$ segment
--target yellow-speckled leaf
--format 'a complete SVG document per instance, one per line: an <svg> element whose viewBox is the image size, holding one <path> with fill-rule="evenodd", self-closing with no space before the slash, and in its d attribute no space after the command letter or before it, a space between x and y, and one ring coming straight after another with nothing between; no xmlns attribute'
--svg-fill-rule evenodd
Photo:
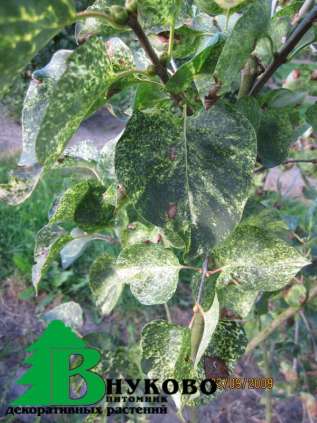
<svg viewBox="0 0 317 423"><path fill-rule="evenodd" d="M229 239L217 248L213 252L218 267L224 268L217 280L217 284L220 288L229 284L236 284L240 289L247 290L253 290L274 291L282 288L305 266L309 264L309 261L299 253L296 249L285 242L273 236L266 230L255 226L241 225L236 230Z"/></svg>
<svg viewBox="0 0 317 423"><path fill-rule="evenodd" d="M96 259L90 269L89 277L90 285L97 307L99 307L102 314L106 315L110 314L113 309L116 305L120 297L124 287L124 281L119 279L117 276L115 268L115 259L107 255L102 255Z"/></svg>
<svg viewBox="0 0 317 423"><path fill-rule="evenodd" d="M246 118L220 102L212 108L187 119L185 132L181 120L167 112L148 114L138 113L134 114L116 147L115 163L118 180L122 183L137 209L143 217L155 225L172 229L182 235L187 242L191 239L192 251L202 251L224 240L231 232L239 221L248 195L256 154L256 139L254 130Z"/></svg>
<svg viewBox="0 0 317 423"><path fill-rule="evenodd" d="M218 290L218 295L220 304L223 309L229 310L239 317L244 318L249 314L254 304L259 293L260 292L255 290L249 291L245 291L234 285L230 285Z"/></svg>
<svg viewBox="0 0 317 423"><path fill-rule="evenodd" d="M17 205L23 202L30 197L33 191L37 185L39 181L42 174L42 167L38 165L35 165L30 167L21 166L15 171L11 174L9 182L6 184L0 184L0 201L4 201L10 205Z"/></svg>
<svg viewBox="0 0 317 423"><path fill-rule="evenodd" d="M103 185L93 180L85 180L78 183L66 190L55 206L51 214L50 223L69 222L75 223L81 228L87 231L92 231L105 228L109 222L113 217L115 207L104 200L104 196L106 189Z"/></svg>
<svg viewBox="0 0 317 423"><path fill-rule="evenodd" d="M74 4L72 0L56 0L52 1L48 0L5 0L0 2L0 30L1 34L0 43L0 92L5 90L15 77L30 61L37 52L61 29L73 21L75 14Z"/></svg>
<svg viewBox="0 0 317 423"><path fill-rule="evenodd" d="M34 253L34 259L35 263L32 269L32 282L37 292L39 282L47 271L49 267L53 260L57 257L59 252L66 243L73 238L65 232L62 228L56 225L52 224L48 224L41 229L38 233L36 239L36 243Z"/></svg>
<svg viewBox="0 0 317 423"><path fill-rule="evenodd" d="M83 119L93 112L97 105L104 98L111 79L111 64L106 52L105 44L101 39L95 38L91 38L88 42L76 49L67 61L67 67L51 92L46 110L37 134L36 147L36 156L40 163L48 163L54 161L62 152L67 142L77 129Z"/></svg>
<svg viewBox="0 0 317 423"><path fill-rule="evenodd" d="M112 264L107 275L103 279L103 284L108 287L127 283L130 287L132 294L143 304L149 305L166 303L173 295L176 289L178 281L178 275L181 268L182 267L173 252L159 245L151 244L136 244L123 249L116 260ZM104 288L100 286L100 292Z"/></svg>
<svg viewBox="0 0 317 423"><path fill-rule="evenodd" d="M167 379L173 379L177 380L182 390L182 380L192 378L197 380L197 375L193 369L190 357L191 348L190 337L190 330L186 327L181 326L161 320L157 320L151 322L144 327L142 331L141 346L142 354L141 365L144 372L152 379L158 379L158 383L162 383ZM173 395L173 399L178 409L182 408L183 398L179 392Z"/></svg>
<svg viewBox="0 0 317 423"><path fill-rule="evenodd" d="M76 25L75 30L75 34L76 40L80 43L85 41L92 36L97 35L101 35L106 37L110 37L119 33L129 31L129 28L124 28L123 26L121 30L119 30L102 19L93 17L90 17L85 19L81 19ZM117 5L124 6L124 0L96 0L92 5L87 8L87 12L96 11L104 12L113 5Z"/></svg>

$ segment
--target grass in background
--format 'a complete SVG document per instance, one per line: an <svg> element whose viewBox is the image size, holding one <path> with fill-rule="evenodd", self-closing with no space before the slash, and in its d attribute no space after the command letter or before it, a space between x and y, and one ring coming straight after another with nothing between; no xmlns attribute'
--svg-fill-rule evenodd
<svg viewBox="0 0 317 423"><path fill-rule="evenodd" d="M29 279L31 275L31 269L33 262L33 252L35 240L35 236L39 229L47 223L48 219L48 212L55 196L62 191L65 183L62 177L58 177L56 173L47 175L39 184L32 196L24 203L18 206L9 206L0 201L0 280L12 274L16 267L22 274ZM0 183L6 182L8 172L15 167L15 159L12 158L5 161L0 162Z"/></svg>

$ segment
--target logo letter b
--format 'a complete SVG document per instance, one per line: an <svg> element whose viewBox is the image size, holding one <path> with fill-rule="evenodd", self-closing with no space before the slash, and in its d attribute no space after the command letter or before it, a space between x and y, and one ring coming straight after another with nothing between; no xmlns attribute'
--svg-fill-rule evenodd
<svg viewBox="0 0 317 423"><path fill-rule="evenodd" d="M91 370L93 368L100 362L101 354L97 350L89 348L75 350L61 349L51 350L51 405L90 405L95 404L101 400L105 394L105 384L101 376L100 376ZM80 376L85 380L86 389L85 393L79 398L71 398L71 376ZM74 368L71 368L71 355L77 355L81 357L81 364Z"/></svg>

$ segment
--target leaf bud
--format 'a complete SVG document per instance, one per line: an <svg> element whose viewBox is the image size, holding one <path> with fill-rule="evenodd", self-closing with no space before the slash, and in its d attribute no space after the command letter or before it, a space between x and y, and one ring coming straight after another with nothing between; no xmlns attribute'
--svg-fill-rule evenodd
<svg viewBox="0 0 317 423"><path fill-rule="evenodd" d="M118 25L124 25L127 23L128 17L128 13L126 9L124 7L116 5L114 5L110 7L111 17L114 23Z"/></svg>

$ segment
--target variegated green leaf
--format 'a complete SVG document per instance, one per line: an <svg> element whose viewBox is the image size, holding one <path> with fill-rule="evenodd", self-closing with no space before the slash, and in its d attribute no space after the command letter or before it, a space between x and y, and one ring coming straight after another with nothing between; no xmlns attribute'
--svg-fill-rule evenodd
<svg viewBox="0 0 317 423"><path fill-rule="evenodd" d="M111 64L111 69L114 74L118 74L121 72L129 70L134 68L134 58L131 50L119 37L114 37L109 39L105 42L107 54L110 60Z"/></svg>
<svg viewBox="0 0 317 423"><path fill-rule="evenodd" d="M38 162L35 152L37 136L44 115L47 107L48 101L54 86L66 68L66 60L72 52L68 50L60 50L53 55L50 62L44 68L34 72L34 77L29 86L25 99L22 114L22 153L18 163L18 167L11 176L8 185L0 185L0 199L12 205L20 204L30 196L35 188L42 174L42 169Z"/></svg>
<svg viewBox="0 0 317 423"><path fill-rule="evenodd" d="M137 209L143 217L155 225L163 227L167 225L181 234L188 240L190 231L193 251L201 251L214 245L226 238L239 221L247 198L255 160L256 150L255 132L248 120L223 104L218 102L216 106L195 116L188 118L184 132L181 121L171 114L162 112L149 114L138 113L133 116L117 145L115 161L118 180L122 183Z"/></svg>
<svg viewBox="0 0 317 423"><path fill-rule="evenodd" d="M186 16L189 17L189 2L186 0L183 1L179 0L166 0L162 1L158 0L138 0L138 12L142 23L145 28L154 31L159 31L164 28L168 28L171 23L173 18L175 18L178 25L182 25L184 21Z"/></svg>
<svg viewBox="0 0 317 423"><path fill-rule="evenodd" d="M195 2L194 3L204 12L208 14L213 16L218 15L223 13L223 11L221 7L213 0L195 0Z"/></svg>
<svg viewBox="0 0 317 423"><path fill-rule="evenodd" d="M232 311L236 315L243 319L247 317L251 310L255 302L259 292L255 290L242 290L237 286L233 285L229 285L217 291L221 308Z"/></svg>
<svg viewBox="0 0 317 423"><path fill-rule="evenodd" d="M89 180L85 180L73 186L66 191L56 206L50 219L50 223L67 222L75 222L79 227L90 231L106 227L113 216L115 207L104 200L103 196L106 190L104 186L94 181Z"/></svg>
<svg viewBox="0 0 317 423"><path fill-rule="evenodd" d="M0 184L0 201L4 201L10 205L16 205L20 204L29 198L36 187L39 181L42 174L42 167L39 165L35 165L31 167L20 166L17 170L13 172L10 176L9 182L6 184Z"/></svg>
<svg viewBox="0 0 317 423"><path fill-rule="evenodd" d="M255 226L267 231L272 235L274 235L278 238L282 239L287 240L289 235L287 223L281 219L280 213L274 208L268 207L264 207L260 202L259 204L258 199L255 194L255 196L249 198L248 202L244 211L244 215L240 225Z"/></svg>
<svg viewBox="0 0 317 423"><path fill-rule="evenodd" d="M302 92L294 92L284 88L280 88L282 89L277 89L269 92L269 93L262 97L261 102L270 108L275 108L279 109L289 107L287 108L294 107L298 106L302 104L306 96L306 94Z"/></svg>
<svg viewBox="0 0 317 423"><path fill-rule="evenodd" d="M50 94L49 101L37 133L36 146L36 154L37 158L40 163L50 163L56 159L62 152L67 142L80 125L81 121L91 114L104 98L112 76L112 70L110 61L106 54L105 45L101 39L91 38L88 42L76 49L72 55L67 59L67 67Z"/></svg>
<svg viewBox="0 0 317 423"><path fill-rule="evenodd" d="M32 269L32 282L34 287L37 293L39 283L43 276L47 271L49 267L52 262L58 255L61 249L67 242L71 240L71 236L66 233L62 228L54 224L48 224L41 229L38 233L36 239L36 243L34 253L34 259L35 263Z"/></svg>
<svg viewBox="0 0 317 423"><path fill-rule="evenodd" d="M221 85L219 92L223 94L232 90L234 84L239 78L240 72L252 52L255 48L257 41L265 35L269 26L270 20L270 11L269 2L265 0L255 0L248 8L236 24L225 45L219 58L215 71L215 77Z"/></svg>
<svg viewBox="0 0 317 423"><path fill-rule="evenodd" d="M45 67L34 72L33 77L25 97L22 113L22 131L23 151L18 164L25 166L32 166L38 162L35 151L38 134L49 103L50 98L57 83L67 68L67 61L73 52L70 50L58 50L52 57L50 61Z"/></svg>
<svg viewBox="0 0 317 423"><path fill-rule="evenodd" d="M134 222L128 224L126 228L121 233L120 240L124 247L131 245L143 243L157 243L161 240L160 229L152 225L147 226L139 222Z"/></svg>
<svg viewBox="0 0 317 423"><path fill-rule="evenodd" d="M183 25L175 30L175 37L173 51L173 57L176 59L184 58L194 56L197 50L197 45L205 40L209 37L209 33L212 32L216 33L216 31L212 31L206 32L195 29L186 25ZM167 42L165 42L166 48L167 50Z"/></svg>
<svg viewBox="0 0 317 423"><path fill-rule="evenodd" d="M102 280L106 287L125 283L129 285L132 293L142 304L150 305L166 303L173 295L177 286L179 272L182 267L174 254L160 245L150 244L136 244L123 249L111 266L111 272ZM103 289L101 285L100 289Z"/></svg>
<svg viewBox="0 0 317 423"><path fill-rule="evenodd" d="M60 170L62 175L64 173L69 175L69 171L74 172L79 172L81 177L93 177L99 180L102 179L98 173L97 166L99 159L100 155L98 150L93 142L89 140L85 140L70 146L65 149L62 156L52 165L52 169Z"/></svg>
<svg viewBox="0 0 317 423"><path fill-rule="evenodd" d="M238 100L235 106L236 106L237 110L241 113L247 118L254 128L257 133L259 128L260 127L261 119L261 110L259 105L257 101L254 97L248 96L244 96Z"/></svg>
<svg viewBox="0 0 317 423"><path fill-rule="evenodd" d="M104 146L100 152L100 154L97 166L97 170L101 177L104 183L111 181L111 182L116 181L115 170L115 151L117 143L122 136L124 132L124 130L113 138L108 141Z"/></svg>
<svg viewBox="0 0 317 423"><path fill-rule="evenodd" d="M45 46L47 42L65 26L71 24L75 16L75 10L73 0L54 0L53 2L49 0L11 0L9 1L2 1L0 5L0 28L1 32L0 47L0 83L1 87L0 92L5 90L9 84L13 81L15 76L26 66L41 48Z"/></svg>
<svg viewBox="0 0 317 423"><path fill-rule="evenodd" d="M121 346L112 351L107 352L103 361L103 371L111 378L124 378L139 379L144 376L140 367L141 354L139 342L138 344L130 345L126 347ZM138 394L142 395L143 392L141 386L139 386L134 394Z"/></svg>
<svg viewBox="0 0 317 423"><path fill-rule="evenodd" d="M261 122L258 133L258 154L262 162L265 167L274 167L282 163L287 158L290 145L295 141L294 137L294 133L289 110L277 108L266 109L262 115Z"/></svg>
<svg viewBox="0 0 317 423"><path fill-rule="evenodd" d="M69 267L80 257L88 246L89 243L96 240L101 240L109 243L113 242L110 236L97 233L90 234L85 232L78 228L74 228L70 234L73 239L67 243L60 251L61 262L63 269L67 269Z"/></svg>
<svg viewBox="0 0 317 423"><path fill-rule="evenodd" d="M118 32L123 33L130 29L126 28L121 28L120 30L114 26L109 24L102 19L93 17L90 17L85 19L81 19L76 25L75 31L75 35L77 42L81 43L85 41L92 36L97 35L101 35L106 37L110 37L114 35L118 35ZM95 11L104 12L109 7L113 5L118 5L123 6L125 2L122 0L96 0L92 5L87 8L87 12Z"/></svg>
<svg viewBox="0 0 317 423"><path fill-rule="evenodd" d="M232 321L221 320L218 324L211 341L206 352L206 356L207 356L219 359L223 361L230 372L232 372L237 361L243 354L246 348L247 342L248 341L244 330L242 324Z"/></svg>
<svg viewBox="0 0 317 423"><path fill-rule="evenodd" d="M168 379L176 379L181 385L181 381L190 377L192 370L192 366L190 358L190 331L188 328L174 324L161 320L157 320L151 322L144 327L142 331L141 344L142 356L141 363L143 371L151 378L156 379L161 383ZM181 400L179 395L175 400L178 408L181 408Z"/></svg>
<svg viewBox="0 0 317 423"><path fill-rule="evenodd" d="M154 304L161 304L165 303L174 295L178 281L178 276L181 266L176 256L169 250L165 249L161 246L152 244L137 244L122 250L116 262L116 266L119 277L129 284L132 293L141 303L149 305Z"/></svg>
<svg viewBox="0 0 317 423"><path fill-rule="evenodd" d="M115 266L115 260L108 255L103 255L98 257L91 267L89 277L90 285L96 304L100 309L101 313L106 315L110 314L113 309L116 305L122 293L125 281L118 278Z"/></svg>
<svg viewBox="0 0 317 423"><path fill-rule="evenodd" d="M215 67L223 46L223 39L217 33L215 36L211 37L205 42L203 47L195 55L191 60L183 64L170 79L167 84L168 89L177 93L183 91L187 88L192 84L193 78L196 75L207 72L212 73Z"/></svg>
<svg viewBox="0 0 317 423"><path fill-rule="evenodd" d="M273 236L264 229L253 226L241 225L236 230L230 238L219 247L214 250L214 257L217 263L217 267L222 267L223 270L217 280L217 285L220 287L230 284L237 284L242 290L253 290L274 291L282 288L305 266L310 262L305 258L294 248L289 245L285 242Z"/></svg>

